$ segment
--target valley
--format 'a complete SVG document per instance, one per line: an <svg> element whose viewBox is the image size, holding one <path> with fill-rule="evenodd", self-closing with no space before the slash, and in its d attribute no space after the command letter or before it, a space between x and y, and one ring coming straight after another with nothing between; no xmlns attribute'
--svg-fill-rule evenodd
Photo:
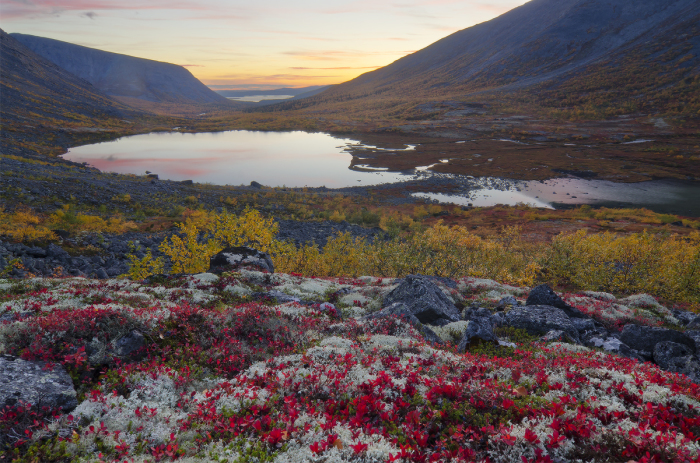
<svg viewBox="0 0 700 463"><path fill-rule="evenodd" d="M307 3L292 6L269 0L233 7L210 3L76 4L60 1L3 4L0 57L0 460L16 463L302 462L661 463L700 461L700 5L697 0L540 0L510 2ZM34 34L60 30L75 43ZM342 21L352 23L350 40L343 41ZM404 18L403 29L392 29L394 18ZM457 30L465 16L475 25Z"/></svg>

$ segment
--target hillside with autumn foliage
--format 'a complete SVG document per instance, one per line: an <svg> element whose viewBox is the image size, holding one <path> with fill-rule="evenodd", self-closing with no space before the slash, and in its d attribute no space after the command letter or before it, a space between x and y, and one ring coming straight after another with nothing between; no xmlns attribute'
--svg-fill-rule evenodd
<svg viewBox="0 0 700 463"><path fill-rule="evenodd" d="M700 81L698 77L700 50L700 5L690 0L601 1L570 0L566 1L534 0L495 19L460 31L378 70L373 71L307 99L276 105L277 110L350 111L409 119L425 114L421 103L451 99L465 103L484 103L516 111L533 110L552 116L603 118L622 114L660 112L696 118L700 109Z"/></svg>

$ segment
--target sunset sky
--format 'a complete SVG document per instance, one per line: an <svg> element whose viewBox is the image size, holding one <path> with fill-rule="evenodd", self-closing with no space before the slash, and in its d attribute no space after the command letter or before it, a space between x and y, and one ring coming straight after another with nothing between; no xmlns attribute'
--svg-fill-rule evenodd
<svg viewBox="0 0 700 463"><path fill-rule="evenodd" d="M407 54L420 49L456 31L490 19L526 2L522 0L299 0L294 2L279 0L237 1L205 0L3 0L0 4L0 27L7 32L16 32L52 38L104 50L183 65L206 84L215 89L273 88L331 84L343 82L378 67L384 66Z"/></svg>

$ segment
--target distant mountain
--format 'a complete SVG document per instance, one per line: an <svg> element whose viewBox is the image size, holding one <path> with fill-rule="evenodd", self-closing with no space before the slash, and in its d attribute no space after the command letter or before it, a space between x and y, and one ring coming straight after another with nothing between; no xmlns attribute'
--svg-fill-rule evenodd
<svg viewBox="0 0 700 463"><path fill-rule="evenodd" d="M329 87L330 86L307 86L309 87L295 88L283 88L267 90L217 90L216 92L221 95L228 98L231 97L240 97L262 95L290 95L295 96L308 93L315 94Z"/></svg>
<svg viewBox="0 0 700 463"><path fill-rule="evenodd" d="M277 105L276 109L301 109L322 104L335 104L338 108L369 99L404 100L416 99L461 98L497 91L516 92L526 88L530 93L519 93L539 105L561 106L613 104L629 106L628 112L639 108L681 104L684 97L698 104L700 65L700 0L533 0L493 20L462 30L387 66L367 73L304 101L291 101Z"/></svg>
<svg viewBox="0 0 700 463"><path fill-rule="evenodd" d="M37 54L75 75L87 81L104 93L127 103L133 99L156 103L197 104L224 103L229 102L224 97L213 91L198 80L184 67L172 64L108 52L42 37L13 33L12 37Z"/></svg>
<svg viewBox="0 0 700 463"><path fill-rule="evenodd" d="M0 29L0 115L4 128L19 124L50 124L69 121L101 120L123 117L125 113L132 113L131 109L110 98L91 84L38 55L11 36Z"/></svg>

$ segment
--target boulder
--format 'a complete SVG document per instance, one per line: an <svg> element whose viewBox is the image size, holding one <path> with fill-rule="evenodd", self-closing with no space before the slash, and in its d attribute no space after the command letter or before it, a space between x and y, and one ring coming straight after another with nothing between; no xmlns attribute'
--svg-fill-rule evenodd
<svg viewBox="0 0 700 463"><path fill-rule="evenodd" d="M677 359L684 357L689 357L693 355L693 352L685 345L669 341L664 341L656 344L654 348L653 355L655 363L665 370L677 364Z"/></svg>
<svg viewBox="0 0 700 463"><path fill-rule="evenodd" d="M556 342L570 342L571 340L569 336L563 331L559 330L551 330L539 339L542 343Z"/></svg>
<svg viewBox="0 0 700 463"><path fill-rule="evenodd" d="M673 309L672 312L673 316L683 325L687 325L697 318L700 318L698 314L688 311L677 309Z"/></svg>
<svg viewBox="0 0 700 463"><path fill-rule="evenodd" d="M696 330L700 329L700 316L697 316L689 322L686 326L687 329L692 330Z"/></svg>
<svg viewBox="0 0 700 463"><path fill-rule="evenodd" d="M408 313L414 316L423 324L444 325L461 319L460 313L454 304L432 280L421 276L409 275L393 290L385 296L383 306L387 307L399 303L404 305Z"/></svg>
<svg viewBox="0 0 700 463"><path fill-rule="evenodd" d="M592 319L575 318L571 318L572 323L579 332L579 333L583 333L596 330L596 326L594 320Z"/></svg>
<svg viewBox="0 0 700 463"><path fill-rule="evenodd" d="M684 345L668 341L664 341L657 344L654 349L654 361L663 369L667 371L684 374L697 384L700 384L700 364L689 348Z"/></svg>
<svg viewBox="0 0 700 463"><path fill-rule="evenodd" d="M581 318L585 319L590 317L577 309L568 305L545 283L534 288L530 293L526 301L526 305L541 306L550 306L558 308L564 311L570 318Z"/></svg>
<svg viewBox="0 0 700 463"><path fill-rule="evenodd" d="M143 355L146 345L144 336L139 331L133 330L132 332L114 341L113 351L116 356L122 359L135 359L140 357Z"/></svg>
<svg viewBox="0 0 700 463"><path fill-rule="evenodd" d="M536 335L544 335L553 330L559 330L565 332L574 342L579 342L579 335L578 331L566 313L561 309L550 306L528 305L529 306L515 308L506 313L505 318L505 325L526 330L529 334Z"/></svg>
<svg viewBox="0 0 700 463"><path fill-rule="evenodd" d="M653 327L630 324L624 326L620 336L620 340L631 348L640 351L653 352L657 344L661 342L668 341L684 345L690 349L693 354L696 350L695 342L693 338L684 333L674 330L657 327Z"/></svg>
<svg viewBox="0 0 700 463"><path fill-rule="evenodd" d="M504 297L498 302L497 307L500 308L505 308L511 306L518 306L518 302L516 298L514 296L510 295L505 297Z"/></svg>
<svg viewBox="0 0 700 463"><path fill-rule="evenodd" d="M428 342L441 345L443 342L441 338L431 329L422 323L415 315L411 313L407 306L402 303L398 302L390 305L377 312L368 315L362 318L368 320L394 316L403 319L408 322L421 333L421 334Z"/></svg>
<svg viewBox="0 0 700 463"><path fill-rule="evenodd" d="M490 317L474 317L468 321L467 327L462 336L457 348L459 352L465 352L470 346L484 342L491 342L497 344L499 340L493 331L493 323Z"/></svg>
<svg viewBox="0 0 700 463"><path fill-rule="evenodd" d="M592 337L584 344L588 347L594 347L601 348L606 351L617 354L629 358L634 358L641 361L647 360L618 339L614 337Z"/></svg>
<svg viewBox="0 0 700 463"><path fill-rule="evenodd" d="M54 409L59 408L67 412L75 408L78 404L76 392L71 378L60 364L53 364L52 368L47 367L46 362L32 361L27 361L7 355L1 355L0 360L0 408L14 405L20 400L35 406L48 407Z"/></svg>
<svg viewBox="0 0 700 463"><path fill-rule="evenodd" d="M236 271L242 268L252 268L270 273L274 273L274 266L269 254L257 250L246 246L239 247L228 247L210 258L210 264L209 273L219 274L225 272Z"/></svg>

